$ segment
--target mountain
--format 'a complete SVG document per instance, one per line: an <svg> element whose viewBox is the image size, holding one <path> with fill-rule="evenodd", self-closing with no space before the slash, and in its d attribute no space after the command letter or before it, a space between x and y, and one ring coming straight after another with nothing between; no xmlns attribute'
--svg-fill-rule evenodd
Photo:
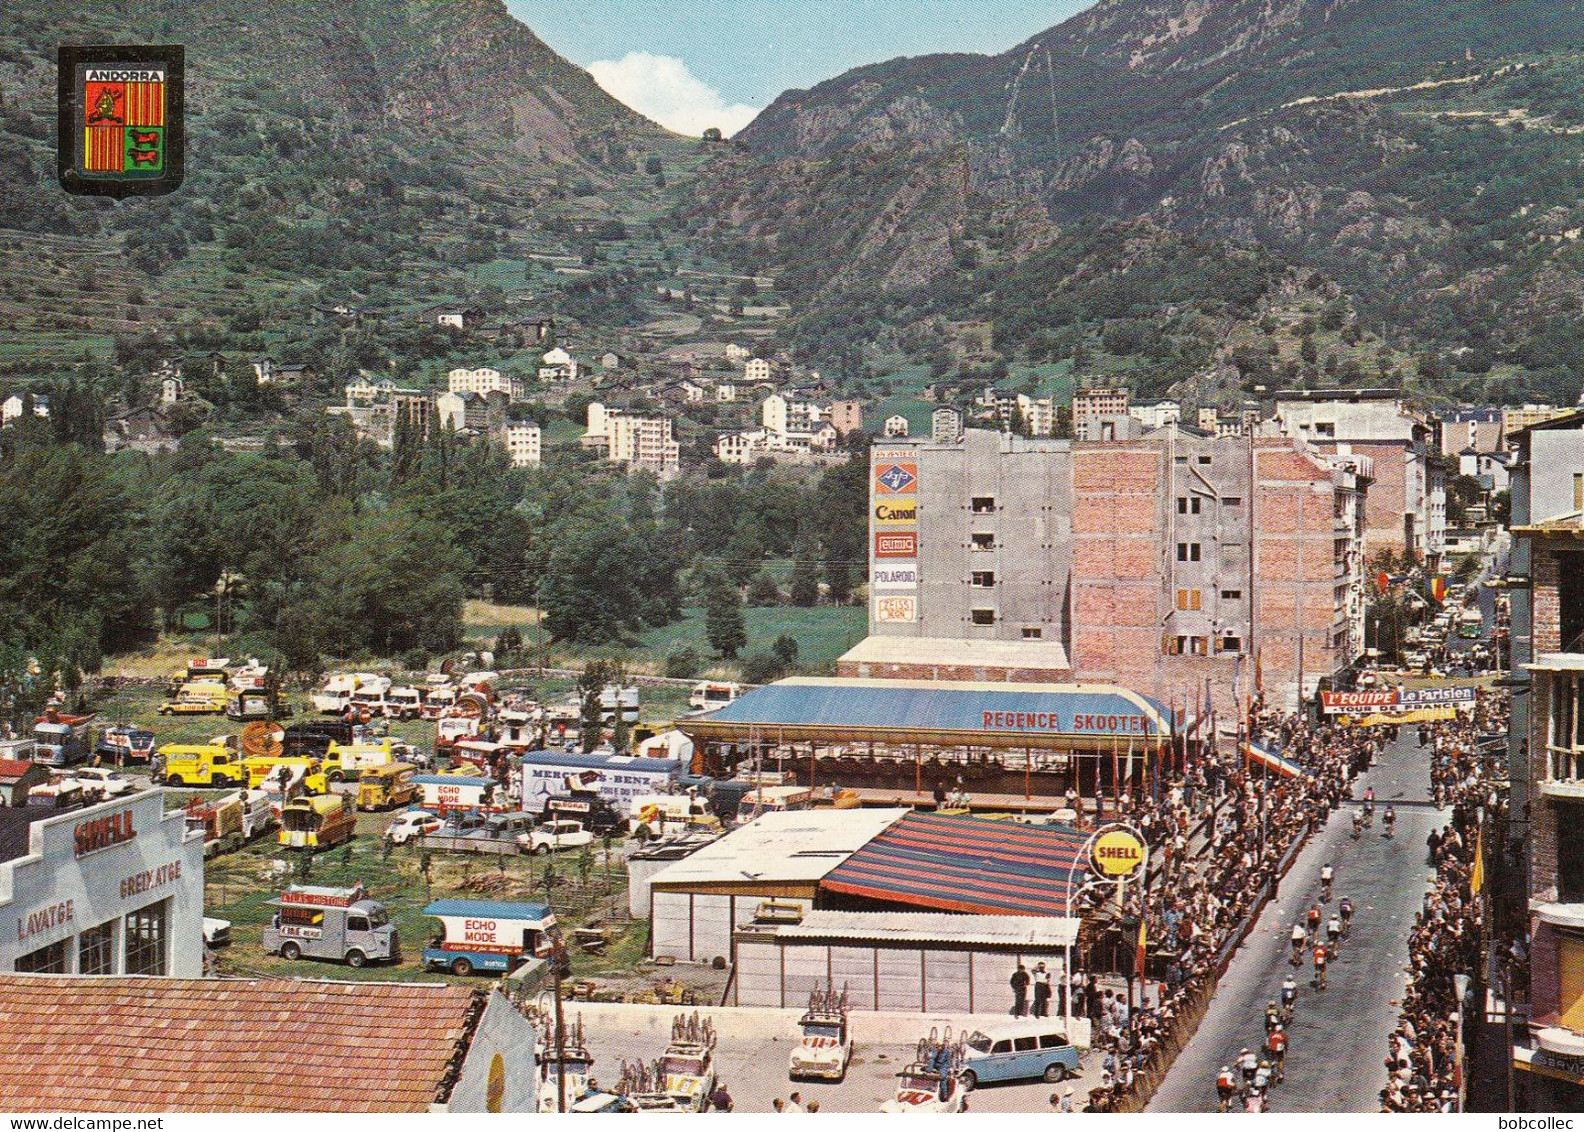
<svg viewBox="0 0 1584 1132"><path fill-rule="evenodd" d="M110 338L156 334L179 347L324 355L335 344L345 356L317 359L333 370L415 361L412 348L397 357L381 343L309 341L303 331L315 303L347 302L401 314L486 294L493 317L509 292L553 306L557 280L537 281L527 260L621 217L624 208L663 208L668 200L644 164L691 155L692 148L606 95L586 72L558 56L495 0L347 0L325 5L262 0L36 1L8 7L0 32L0 228L14 254L0 263L0 314L14 333L0 357L20 356L13 373L83 352L103 357ZM54 184L55 46L65 34L74 42L177 42L186 50L188 131L186 183L171 197L113 203L65 196ZM590 310L612 303L591 271L578 301Z"/></svg>
<svg viewBox="0 0 1584 1132"><path fill-rule="evenodd" d="M902 350L991 367L1008 359L1073 360L1074 368L1126 375L1143 392L1173 391L1208 400L1275 384L1401 383L1429 394L1575 400L1584 368L1584 265L1577 239L1583 231L1584 4L1534 0L1107 0L999 56L941 55L866 66L806 91L786 91L737 137L739 151L693 186L688 218L696 230L744 263L778 274L802 314L795 346L822 360Z"/></svg>

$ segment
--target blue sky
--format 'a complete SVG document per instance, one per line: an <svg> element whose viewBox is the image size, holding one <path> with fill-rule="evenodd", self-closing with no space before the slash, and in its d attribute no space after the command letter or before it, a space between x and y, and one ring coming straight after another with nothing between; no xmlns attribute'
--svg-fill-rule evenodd
<svg viewBox="0 0 1584 1132"><path fill-rule="evenodd" d="M507 7L559 53L590 70L607 91L672 129L695 134L711 124L733 133L784 89L811 86L861 64L897 57L947 51L998 53L1088 6L1090 0L766 0L570 0L506 0Z"/></svg>

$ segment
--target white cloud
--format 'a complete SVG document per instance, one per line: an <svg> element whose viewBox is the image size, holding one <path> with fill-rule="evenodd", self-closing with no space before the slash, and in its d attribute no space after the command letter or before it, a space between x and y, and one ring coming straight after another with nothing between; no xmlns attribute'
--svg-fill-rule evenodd
<svg viewBox="0 0 1584 1132"><path fill-rule="evenodd" d="M740 104L727 104L722 95L692 74L682 59L635 51L616 61L602 60L591 63L587 69L605 91L628 106L674 132L697 137L710 127L719 128L724 136L732 136L758 114L758 109Z"/></svg>

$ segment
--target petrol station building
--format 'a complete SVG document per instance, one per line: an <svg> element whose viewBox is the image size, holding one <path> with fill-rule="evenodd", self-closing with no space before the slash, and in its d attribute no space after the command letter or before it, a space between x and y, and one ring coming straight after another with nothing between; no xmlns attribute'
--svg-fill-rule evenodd
<svg viewBox="0 0 1584 1132"><path fill-rule="evenodd" d="M184 811L165 812L161 791L147 791L85 808L65 811L36 807L0 807L0 941L0 971L65 975L127 975L197 977L203 973L202 929L204 868L202 833L188 835Z"/></svg>

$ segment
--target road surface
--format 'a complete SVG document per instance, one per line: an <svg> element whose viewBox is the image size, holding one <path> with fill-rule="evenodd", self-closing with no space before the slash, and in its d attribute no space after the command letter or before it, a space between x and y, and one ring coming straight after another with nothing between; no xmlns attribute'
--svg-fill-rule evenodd
<svg viewBox="0 0 1584 1132"><path fill-rule="evenodd" d="M1416 746L1416 728L1403 728L1402 736L1359 781L1356 792L1373 785L1377 801L1375 825L1356 842L1350 838L1350 809L1343 807L1311 838L1229 968L1196 1035L1177 1060L1148 1109L1152 1112L1214 1112L1217 1105L1214 1083L1219 1067L1229 1064L1245 1045L1257 1052L1264 1037L1264 1009L1290 971L1299 982L1299 996L1292 1025L1285 1082L1272 1091L1271 1110L1277 1112L1378 1112L1378 1093L1385 1085L1386 1040L1394 1027L1405 981L1408 933L1433 873L1426 861L1426 836L1450 818L1427 803L1429 752ZM1328 975L1328 989L1317 993L1310 985L1312 963L1298 972L1288 964L1290 929L1318 896L1318 872L1328 860L1336 870L1335 899L1351 897L1356 909L1351 935ZM1381 837L1380 811L1387 801L1396 804L1398 819L1395 839Z"/></svg>

